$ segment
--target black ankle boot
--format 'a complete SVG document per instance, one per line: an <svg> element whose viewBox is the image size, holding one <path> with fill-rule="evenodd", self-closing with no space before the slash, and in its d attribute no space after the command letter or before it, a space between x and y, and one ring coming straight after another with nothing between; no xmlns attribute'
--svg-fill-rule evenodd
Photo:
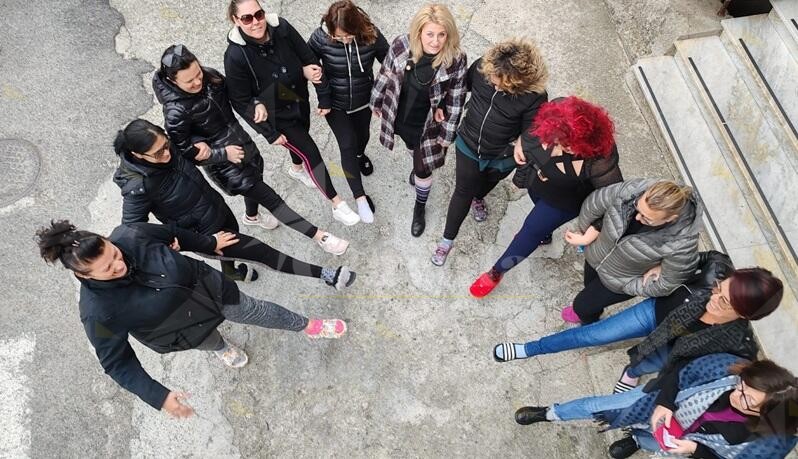
<svg viewBox="0 0 798 459"><path fill-rule="evenodd" d="M425 227L425 204L420 203L416 202L414 207L412 223L411 228L411 233L413 237L418 237L424 233Z"/></svg>
<svg viewBox="0 0 798 459"><path fill-rule="evenodd" d="M368 157L364 154L357 157L361 173L365 176L371 175L373 172L373 165Z"/></svg>
<svg viewBox="0 0 798 459"><path fill-rule="evenodd" d="M632 455L640 449L634 438L630 436L628 436L611 444L609 448L609 455L615 459L626 459Z"/></svg>
<svg viewBox="0 0 798 459"><path fill-rule="evenodd" d="M523 425L528 425L539 422L549 422L546 418L546 414L548 410L548 407L525 406L517 410L515 414L515 419L518 424Z"/></svg>

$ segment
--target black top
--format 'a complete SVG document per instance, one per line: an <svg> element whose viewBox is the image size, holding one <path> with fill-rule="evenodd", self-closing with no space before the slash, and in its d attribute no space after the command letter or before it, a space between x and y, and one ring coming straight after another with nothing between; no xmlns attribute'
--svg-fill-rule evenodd
<svg viewBox="0 0 798 459"><path fill-rule="evenodd" d="M586 177L587 169L583 163L579 175L575 171L573 155L565 153L559 156L551 156L554 147L550 146L545 152L550 158L540 167L540 172L529 188L530 193L537 198L543 199L548 203L557 208L578 213L584 200L595 188ZM559 169L558 165L562 165L564 170Z"/></svg>
<svg viewBox="0 0 798 459"><path fill-rule="evenodd" d="M750 440L752 434L744 422L730 422L710 421L702 423L696 432L709 435L716 434L720 434L731 445L740 444ZM731 391L728 391L720 396L707 410L709 412L719 412L724 410L730 408L740 414L745 415L731 406L729 398ZM702 443L698 443L696 450L690 457L705 459L713 459L720 458L711 449Z"/></svg>
<svg viewBox="0 0 798 459"><path fill-rule="evenodd" d="M690 301L691 293L689 289L683 285L678 287L675 291L666 297L652 298L655 302L655 309L656 323L657 325L661 324L667 315L682 304Z"/></svg>
<svg viewBox="0 0 798 459"><path fill-rule="evenodd" d="M396 121L403 124L413 126L424 126L431 107L430 102L429 90L437 68L431 64L436 55L430 55L425 53L416 64L409 60L405 69L405 73L397 111L398 115Z"/></svg>

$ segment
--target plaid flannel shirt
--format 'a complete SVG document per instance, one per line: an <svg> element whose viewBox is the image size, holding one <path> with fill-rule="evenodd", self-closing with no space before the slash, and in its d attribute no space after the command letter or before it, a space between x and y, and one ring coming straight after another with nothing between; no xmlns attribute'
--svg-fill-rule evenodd
<svg viewBox="0 0 798 459"><path fill-rule="evenodd" d="M447 147L455 140L457 126L463 109L467 93L465 78L467 71L467 60L464 52L447 68L439 67L430 86L430 102L431 108L426 120L420 143L417 148L422 156L422 162L430 172L444 164ZM379 112L381 121L380 141L387 149L394 150L394 127L405 70L410 55L409 36L403 35L394 40L384 60L372 90L370 104L371 110ZM441 124L434 121L434 109L440 107L442 101L444 105L445 119Z"/></svg>

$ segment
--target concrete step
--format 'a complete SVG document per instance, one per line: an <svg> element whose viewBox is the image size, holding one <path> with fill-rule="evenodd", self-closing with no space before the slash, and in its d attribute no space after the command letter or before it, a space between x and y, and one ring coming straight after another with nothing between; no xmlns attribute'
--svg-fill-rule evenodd
<svg viewBox="0 0 798 459"><path fill-rule="evenodd" d="M634 73L645 99L645 103L650 109L685 181L697 191L706 206L706 229L716 248L729 254L737 267L760 266L767 268L782 279L789 279L773 251L773 247L760 223L764 219L756 205L750 205L745 196L751 194L745 181L735 177L736 164L727 152L725 142L717 139L710 126L714 122L703 114L701 106L675 57L664 56L640 59L634 68ZM787 281L785 296L781 307L776 313L754 325L765 354L794 371L798 371L798 360L791 357L789 349L798 346L798 338L794 332L798 327L798 303L791 282Z"/></svg>
<svg viewBox="0 0 798 459"><path fill-rule="evenodd" d="M721 23L724 31L722 38L727 48L735 51L738 62L744 64L744 68L739 68L762 111L768 117L774 132L782 145L789 145L793 152L793 158L798 158L798 75L798 63L766 14L725 20Z"/></svg>
<svg viewBox="0 0 798 459"><path fill-rule="evenodd" d="M745 76L738 69L718 36L676 41L677 62L685 75L689 78L695 99L700 101L706 119L710 120L710 126L719 142L725 144L725 148L731 155L747 185L741 184L742 188L748 188L753 192L745 194L749 199L749 205L758 205L764 213L764 221L769 224L783 260L789 263L793 279L798 272L798 259L794 247L798 247L798 200L793 198L798 190L798 168L795 155L779 141L745 82Z"/></svg>
<svg viewBox="0 0 798 459"><path fill-rule="evenodd" d="M773 8L769 15L771 20L774 24L781 35L783 40L791 50L793 57L798 61L798 1L794 0L770 0Z"/></svg>

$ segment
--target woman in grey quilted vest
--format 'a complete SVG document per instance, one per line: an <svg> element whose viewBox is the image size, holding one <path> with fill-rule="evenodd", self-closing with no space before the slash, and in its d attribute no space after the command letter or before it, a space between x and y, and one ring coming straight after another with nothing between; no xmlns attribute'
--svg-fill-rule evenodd
<svg viewBox="0 0 798 459"><path fill-rule="evenodd" d="M606 307L637 296L652 297L667 296L691 277L699 261L698 246L702 207L697 197L690 187L659 179L634 179L595 190L584 202L577 221L576 231L566 231L566 241L573 245L585 246L584 288L575 298L572 305L563 309L562 318L571 323L591 323L597 321Z"/></svg>

